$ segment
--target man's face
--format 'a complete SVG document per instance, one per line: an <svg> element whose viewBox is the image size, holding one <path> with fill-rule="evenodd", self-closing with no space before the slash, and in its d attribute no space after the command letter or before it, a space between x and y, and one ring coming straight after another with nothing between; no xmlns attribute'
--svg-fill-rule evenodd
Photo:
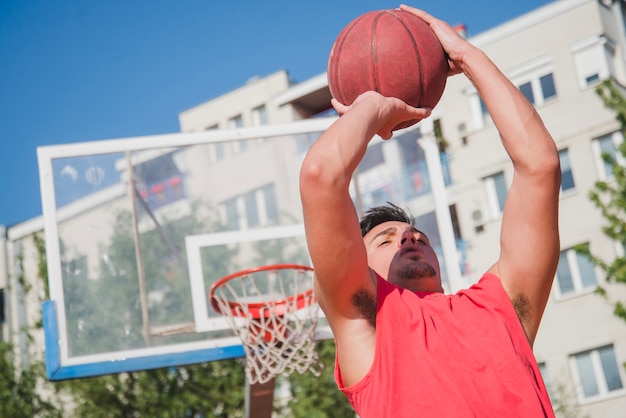
<svg viewBox="0 0 626 418"><path fill-rule="evenodd" d="M389 221L377 225L365 235L364 240L367 252L369 266L377 273L390 282L412 291L443 292L440 275L439 264L437 257L427 237L422 233L407 223L396 221Z"/></svg>

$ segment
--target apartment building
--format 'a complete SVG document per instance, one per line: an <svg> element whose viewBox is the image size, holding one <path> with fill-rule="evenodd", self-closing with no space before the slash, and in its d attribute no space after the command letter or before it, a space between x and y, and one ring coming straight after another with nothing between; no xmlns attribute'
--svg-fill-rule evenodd
<svg viewBox="0 0 626 418"><path fill-rule="evenodd" d="M625 287L606 283L600 271L572 249L578 244L588 244L592 252L609 260L624 256L624 247L602 235L603 218L587 197L596 180L611 180L601 154L614 153L623 138L613 113L604 107L593 88L608 77L626 85L626 2L619 0L557 0L550 4L468 39L486 52L532 102L555 139L560 154L563 178L560 202L561 255L557 275L535 346L535 353L556 406L566 405L581 417L621 417L626 409L626 324L612 314L612 304L593 293L598 284L606 288L612 299L626 299ZM462 75L450 78L443 96L432 117L436 130L426 124L398 133L393 141L374 140L355 177L351 191L358 210L390 201L409 207L444 259L449 256L445 243L453 242L455 267L446 270L447 279L458 275L463 287L475 282L497 257L502 207L513 169L488 114L471 84ZM234 232L277 223L281 217L301 218L295 174L307 148L319 133L311 132L278 142L262 137L230 141L210 141L185 148L138 153L134 156L144 167L135 171L142 177L137 192L151 208L151 217L144 216L142 233L154 229L154 220L179 219L192 213L191 196L209 198L226 228ZM294 123L308 119L334 118L325 73L295 84L285 70L255 78L237 89L180 113L180 131L188 135ZM41 300L45 297L45 285L37 276L37 246L33 236L43 230L42 217L7 228L0 243L0 286L4 295L2 335L22 348L24 362L32 352L20 327L38 319ZM79 217L105 218L113 213L113 208L128 206L121 183L129 177L122 153L112 159L111 170L119 181L75 198L59 210L59 225L68 248L80 248L85 254L97 254L96 259L77 254L65 260L71 271L90 271L89 277L98 277L102 248L84 249L84 231L75 228ZM435 179L423 142L432 136L437 131L438 159ZM433 192L439 182L445 186L446 221L453 227L441 231L440 202ZM104 241L111 233L110 222L93 229ZM43 336L36 335L36 342L43 347ZM458 288L448 280L447 290Z"/></svg>

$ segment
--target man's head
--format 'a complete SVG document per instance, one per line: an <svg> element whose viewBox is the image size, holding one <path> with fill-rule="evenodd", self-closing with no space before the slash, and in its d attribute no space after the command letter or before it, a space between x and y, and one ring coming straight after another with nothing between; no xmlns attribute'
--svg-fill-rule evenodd
<svg viewBox="0 0 626 418"><path fill-rule="evenodd" d="M368 256L368 263L371 268L388 281L410 290L417 291L423 291L442 292L439 264L437 257L427 237L413 226L414 218L400 207L390 204L369 209L360 222L361 230Z"/></svg>

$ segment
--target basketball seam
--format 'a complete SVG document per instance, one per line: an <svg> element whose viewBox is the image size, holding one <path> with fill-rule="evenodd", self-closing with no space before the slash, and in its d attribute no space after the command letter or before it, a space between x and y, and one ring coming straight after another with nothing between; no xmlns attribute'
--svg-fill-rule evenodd
<svg viewBox="0 0 626 418"><path fill-rule="evenodd" d="M371 37L370 41L371 49L371 53L372 75L371 73L373 87L375 91L380 92L378 78L378 63L376 38L376 33L378 22L383 14L387 13L387 11L379 11L374 17L372 24Z"/></svg>
<svg viewBox="0 0 626 418"><path fill-rule="evenodd" d="M334 45L331 51L335 57L341 57L341 54L343 47L347 40L350 33L354 28L358 22L366 16L363 15L351 22L342 32L339 36L341 38L340 43ZM347 105L350 103L345 103L345 94L339 82L340 79L339 74L339 68L340 60L335 58L333 67L332 72L333 84L338 91L334 93L339 97L334 97L340 102ZM335 48L337 49L335 53Z"/></svg>
<svg viewBox="0 0 626 418"><path fill-rule="evenodd" d="M414 47L414 51L416 56L419 76L419 99L415 105L417 107L421 107L424 94L424 72L423 63L418 43L417 43L415 38L409 27L403 19L398 13L393 13L394 17L398 20L407 32L410 40Z"/></svg>

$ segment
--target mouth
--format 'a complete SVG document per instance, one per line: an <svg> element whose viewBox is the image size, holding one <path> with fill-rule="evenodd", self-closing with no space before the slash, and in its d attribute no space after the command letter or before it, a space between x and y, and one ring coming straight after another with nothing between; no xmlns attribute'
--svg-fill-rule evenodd
<svg viewBox="0 0 626 418"><path fill-rule="evenodd" d="M421 258L422 254L417 248L409 246L406 247L402 248L400 251L400 257L402 257L408 254L410 254L412 259L418 260L417 259Z"/></svg>

